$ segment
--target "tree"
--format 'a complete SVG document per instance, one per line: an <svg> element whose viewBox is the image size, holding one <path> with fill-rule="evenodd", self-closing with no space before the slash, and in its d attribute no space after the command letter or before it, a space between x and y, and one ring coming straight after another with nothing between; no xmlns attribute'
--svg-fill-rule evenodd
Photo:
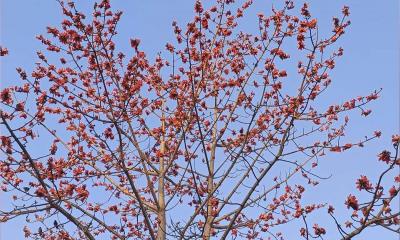
<svg viewBox="0 0 400 240"><path fill-rule="evenodd" d="M14 208L1 210L2 221L25 216L28 224L23 230L26 237L41 239L250 239L282 238L282 233L273 231L276 227L298 220L302 225L298 234L306 239L323 237L327 230L318 224L308 222L306 216L321 208L326 208L342 239L350 239L368 227L378 226L398 233L399 212L390 205L398 200L399 185L386 187L383 181L399 182L400 178L394 171L400 163L398 157L399 135L393 135L394 155L385 150L378 157L388 167L379 176L378 182L373 184L367 176L361 176L356 183L357 188L365 193L362 201L352 192L345 201L345 207L354 210L350 220L343 225L334 214L334 208L321 203L305 204L301 200L306 189L318 184L319 176L312 172L326 153L344 151L380 136L379 132L356 142L342 142L348 121L347 112L360 110L365 117L371 112L364 107L379 96L380 91L375 91L368 96L355 98L323 108L318 100L331 84L330 73L344 49L334 46L349 24L349 8L343 7L341 18L334 18L332 35L322 37L316 19L312 18L307 3L297 9L291 1L286 1L280 9L273 8L271 15L258 14L259 34L244 33L237 22L246 16L246 11L253 1L245 1L240 7L231 0L218 0L214 6L204 7L200 1L194 2L195 18L183 29L173 22L176 44L167 43L165 52L151 61L140 48L140 39L130 39L132 52L120 53L113 39L122 13L112 11L108 0L94 4L93 14L89 16L78 10L73 2L59 2L65 17L60 27L47 27L48 37L38 36L48 53L38 52L39 64L29 76L22 68L18 68L22 84L1 90L1 176L3 181L1 187L14 200ZM297 48L290 56L286 49L293 49L293 44ZM1 48L1 56L7 55L7 48Z"/></svg>

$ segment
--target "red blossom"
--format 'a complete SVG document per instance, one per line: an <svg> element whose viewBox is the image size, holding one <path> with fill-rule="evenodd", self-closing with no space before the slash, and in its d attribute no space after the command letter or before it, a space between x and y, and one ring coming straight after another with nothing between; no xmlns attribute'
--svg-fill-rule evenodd
<svg viewBox="0 0 400 240"><path fill-rule="evenodd" d="M330 151L335 152L341 152L342 151L340 146L334 146L336 147L332 147L331 146Z"/></svg>
<svg viewBox="0 0 400 240"><path fill-rule="evenodd" d="M391 158L391 153L389 151L385 150L383 151L378 155L378 159L381 161L386 162L384 163L389 163Z"/></svg>
<svg viewBox="0 0 400 240"><path fill-rule="evenodd" d="M300 234L302 237L306 237L307 233L308 234L306 229L305 228L301 228L300 230Z"/></svg>
<svg viewBox="0 0 400 240"><path fill-rule="evenodd" d="M301 10L301 14L306 17L310 17L310 13L308 9L308 4L306 3L304 3L302 8Z"/></svg>
<svg viewBox="0 0 400 240"><path fill-rule="evenodd" d="M195 4L195 12L198 13L202 13L203 11L204 10L200 0L197 0Z"/></svg>
<svg viewBox="0 0 400 240"><path fill-rule="evenodd" d="M333 206L329 205L328 210L329 215L330 214L333 214L335 209Z"/></svg>
<svg viewBox="0 0 400 240"><path fill-rule="evenodd" d="M318 224L314 224L313 227L315 235L318 236L324 235L326 234L326 230L322 227L321 228Z"/></svg>
<svg viewBox="0 0 400 240"><path fill-rule="evenodd" d="M392 197L396 196L399 190L394 186L392 186L389 190L390 197Z"/></svg>
<svg viewBox="0 0 400 240"><path fill-rule="evenodd" d="M6 104L11 104L13 102L11 94L11 90L8 88L6 88L2 90L0 94L1 101Z"/></svg>
<svg viewBox="0 0 400 240"><path fill-rule="evenodd" d="M0 56L4 56L8 55L9 51L8 53L8 49L1 46L0 47Z"/></svg>
<svg viewBox="0 0 400 240"><path fill-rule="evenodd" d="M279 77L286 77L287 76L287 72L284 70L283 70L279 72Z"/></svg>
<svg viewBox="0 0 400 240"><path fill-rule="evenodd" d="M346 221L345 224L346 228L349 228L353 226L353 223L349 221Z"/></svg>
<svg viewBox="0 0 400 240"><path fill-rule="evenodd" d="M373 189L372 185L367 177L362 175L357 181L356 184L358 189L361 190L369 190Z"/></svg>
<svg viewBox="0 0 400 240"><path fill-rule="evenodd" d="M363 110L362 113L363 116L367 116L373 111L371 110Z"/></svg>
<svg viewBox="0 0 400 240"><path fill-rule="evenodd" d="M172 44L168 43L166 45L166 49L171 52L175 51L174 50L174 46Z"/></svg>
<svg viewBox="0 0 400 240"><path fill-rule="evenodd" d="M374 136L379 138L381 135L381 131L374 131Z"/></svg>
<svg viewBox="0 0 400 240"><path fill-rule="evenodd" d="M23 102L19 102L21 103L16 104L15 109L17 111L24 111L24 109L25 103Z"/></svg>
<svg viewBox="0 0 400 240"><path fill-rule="evenodd" d="M140 40L138 39L131 39L130 41L131 47L135 49L137 52L138 48L139 44L140 44Z"/></svg>
<svg viewBox="0 0 400 240"><path fill-rule="evenodd" d="M349 16L350 15L349 8L348 6L344 6L342 10L343 15L345 16Z"/></svg>
<svg viewBox="0 0 400 240"><path fill-rule="evenodd" d="M392 135L392 143L395 145L399 145L400 141L400 135L396 134L394 135Z"/></svg>
<svg viewBox="0 0 400 240"><path fill-rule="evenodd" d="M89 194L89 192L86 188L86 185L82 185L84 186L80 186L75 188L75 192L77 193L77 199L81 200L79 201L84 201L88 198Z"/></svg>
<svg viewBox="0 0 400 240"><path fill-rule="evenodd" d="M346 204L347 208L350 208L351 206L352 209L357 210L359 209L359 206L357 198L353 195L350 194L347 198L346 202L345 200L345 206Z"/></svg>

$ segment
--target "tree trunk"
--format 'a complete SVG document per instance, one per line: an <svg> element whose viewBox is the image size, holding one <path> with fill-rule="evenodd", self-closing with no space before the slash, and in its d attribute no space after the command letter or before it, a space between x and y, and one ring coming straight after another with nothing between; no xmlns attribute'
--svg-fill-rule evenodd
<svg viewBox="0 0 400 240"><path fill-rule="evenodd" d="M165 144L165 117L163 112L162 117L162 132L163 136L162 136L160 149L161 153L161 157L159 163L159 169L158 190L158 225L157 240L165 240L166 238L166 223L165 202L165 195L164 190L165 192L164 174L165 168L164 164Z"/></svg>
<svg viewBox="0 0 400 240"><path fill-rule="evenodd" d="M218 114L216 106L215 105L214 111L214 115L212 139L212 143L210 156L209 169L209 174L207 184L208 197L207 210L207 216L204 231L203 239L208 240L210 239L212 232L212 224L215 217L213 214L213 204L212 197L214 190L214 170L216 149L217 131L217 124Z"/></svg>

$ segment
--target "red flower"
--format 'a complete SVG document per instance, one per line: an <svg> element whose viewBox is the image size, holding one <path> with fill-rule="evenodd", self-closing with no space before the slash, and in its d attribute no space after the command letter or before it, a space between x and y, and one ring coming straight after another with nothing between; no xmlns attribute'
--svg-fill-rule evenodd
<svg viewBox="0 0 400 240"><path fill-rule="evenodd" d="M77 194L77 198L82 201L86 200L88 198L89 194L88 190L86 189L86 185L82 185L84 186L79 187L78 186L75 190Z"/></svg>
<svg viewBox="0 0 400 240"><path fill-rule="evenodd" d="M172 44L168 43L166 45L166 49L171 52L175 51L174 50L174 46Z"/></svg>
<svg viewBox="0 0 400 240"><path fill-rule="evenodd" d="M283 70L279 72L279 77L286 77L287 76L287 72L284 70Z"/></svg>
<svg viewBox="0 0 400 240"><path fill-rule="evenodd" d="M345 150L350 149L353 145L349 143L348 143L343 146L343 150Z"/></svg>
<svg viewBox="0 0 400 240"><path fill-rule="evenodd" d="M376 137L380 137L381 135L381 131L374 131L374 136Z"/></svg>
<svg viewBox="0 0 400 240"><path fill-rule="evenodd" d="M372 185L367 177L362 175L357 181L356 183L357 187L360 191L364 189L367 190L371 190L373 188Z"/></svg>
<svg viewBox="0 0 400 240"><path fill-rule="evenodd" d="M35 191L35 194L39 197L44 197L46 194L46 192L44 188L40 187Z"/></svg>
<svg viewBox="0 0 400 240"><path fill-rule="evenodd" d="M21 102L17 104L16 105L15 110L18 111L24 111L24 105L26 105L22 102Z"/></svg>
<svg viewBox="0 0 400 240"><path fill-rule="evenodd" d="M386 150L382 151L378 156L378 158L381 162L382 161L386 163L389 163L390 159L390 152Z"/></svg>
<svg viewBox="0 0 400 240"><path fill-rule="evenodd" d="M202 10L204 10L200 1L196 1L195 7L195 11L196 13L200 13L204 11Z"/></svg>
<svg viewBox="0 0 400 240"><path fill-rule="evenodd" d="M67 32L63 32L59 34L59 41L64 44L67 44L69 37L68 33Z"/></svg>
<svg viewBox="0 0 400 240"><path fill-rule="evenodd" d="M140 40L138 39L131 39L130 41L131 47L135 49L136 50L138 50L138 47L140 43Z"/></svg>
<svg viewBox="0 0 400 240"><path fill-rule="evenodd" d="M400 175L399 175L394 178L395 182L400 183Z"/></svg>
<svg viewBox="0 0 400 240"><path fill-rule="evenodd" d="M318 224L314 224L313 227L315 235L319 236L322 235L326 234L326 230L324 228L320 227L319 226Z"/></svg>
<svg viewBox="0 0 400 240"><path fill-rule="evenodd" d="M314 29L316 27L317 23L317 19L312 19L312 20L308 22L308 27L312 29Z"/></svg>
<svg viewBox="0 0 400 240"><path fill-rule="evenodd" d="M300 231L300 235L304 237L306 236L306 229L305 228L301 228Z"/></svg>
<svg viewBox="0 0 400 240"><path fill-rule="evenodd" d="M347 205L347 208L351 208L350 207L355 210L358 210L359 208L359 206L358 201L356 197L350 194L347 198L346 202L345 200L345 205Z"/></svg>
<svg viewBox="0 0 400 240"><path fill-rule="evenodd" d="M345 223L346 228L350 228L353 224L351 222L347 221Z"/></svg>
<svg viewBox="0 0 400 240"><path fill-rule="evenodd" d="M10 89L7 88L5 89L0 93L0 97L2 102L7 104L11 104L12 103L12 99Z"/></svg>
<svg viewBox="0 0 400 240"><path fill-rule="evenodd" d="M330 214L333 214L335 209L333 206L329 205L328 210L329 215Z"/></svg>
<svg viewBox="0 0 400 240"><path fill-rule="evenodd" d="M0 56L4 56L8 55L8 49L6 48L4 48L0 46Z"/></svg>
<svg viewBox="0 0 400 240"><path fill-rule="evenodd" d="M202 27L206 29L208 28L208 20L205 18L204 17L201 21Z"/></svg>
<svg viewBox="0 0 400 240"><path fill-rule="evenodd" d="M301 9L301 14L306 17L310 17L310 13L308 9L308 4L306 3L304 3L302 8Z"/></svg>
<svg viewBox="0 0 400 240"><path fill-rule="evenodd" d="M349 8L348 6L344 6L342 10L342 12L344 15L345 16L349 16L350 15Z"/></svg>
<svg viewBox="0 0 400 240"><path fill-rule="evenodd" d="M336 147L332 147L331 146L330 151L335 152L341 152L341 148L338 146L334 146Z"/></svg>
<svg viewBox="0 0 400 240"><path fill-rule="evenodd" d="M367 116L373 111L369 110L365 110L363 111L362 112L363 117L364 116Z"/></svg>
<svg viewBox="0 0 400 240"><path fill-rule="evenodd" d="M396 134L397 135L392 135L392 142L395 146L396 145L400 142L400 135Z"/></svg>
<svg viewBox="0 0 400 240"><path fill-rule="evenodd" d="M392 186L389 191L390 197L394 197L398 192L398 191L395 186Z"/></svg>
<svg viewBox="0 0 400 240"><path fill-rule="evenodd" d="M106 138L107 139L114 139L114 135L111 128L106 128L105 132L104 130L104 134Z"/></svg>

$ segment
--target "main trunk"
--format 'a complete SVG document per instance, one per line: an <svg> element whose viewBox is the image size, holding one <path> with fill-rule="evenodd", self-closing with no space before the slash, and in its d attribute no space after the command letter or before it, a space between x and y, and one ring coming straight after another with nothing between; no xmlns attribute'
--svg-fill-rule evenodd
<svg viewBox="0 0 400 240"><path fill-rule="evenodd" d="M208 240L210 239L212 232L212 224L215 217L213 213L213 207L214 209L212 198L213 200L214 184L214 168L215 162L216 148L217 142L216 144L217 134L217 125L218 113L215 106L214 111L214 123L212 135L212 143L210 156L209 167L209 174L207 182L208 199L207 208L207 216L204 231L203 239Z"/></svg>
<svg viewBox="0 0 400 240"><path fill-rule="evenodd" d="M164 161L165 147L165 117L163 113L162 116L162 129L163 135L161 141L160 152L161 150L161 156L159 162L159 169L158 190L158 225L157 240L165 240L166 238L166 228L165 197L165 186L164 179L165 165Z"/></svg>

